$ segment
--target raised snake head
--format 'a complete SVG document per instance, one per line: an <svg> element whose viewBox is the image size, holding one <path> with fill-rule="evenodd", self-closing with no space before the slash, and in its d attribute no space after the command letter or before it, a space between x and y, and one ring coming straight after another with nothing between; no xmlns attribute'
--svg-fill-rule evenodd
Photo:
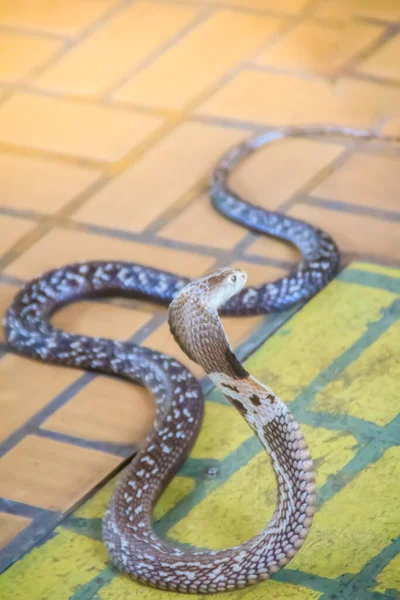
<svg viewBox="0 0 400 600"><path fill-rule="evenodd" d="M245 272L237 268L223 268L211 274L191 282L180 291L169 306L169 316L168 320L171 331L176 341L183 351L195 362L201 365L207 373L216 372L221 372L235 376L236 361L217 312L218 308L243 288L247 280L247 276Z"/></svg>

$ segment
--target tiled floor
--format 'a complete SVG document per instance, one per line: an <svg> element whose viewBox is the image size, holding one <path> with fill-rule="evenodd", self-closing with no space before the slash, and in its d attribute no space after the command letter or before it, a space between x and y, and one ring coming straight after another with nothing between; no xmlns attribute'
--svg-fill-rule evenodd
<svg viewBox="0 0 400 600"><path fill-rule="evenodd" d="M397 353L400 328L400 270L360 263L348 268L318 296L289 320L257 350L246 363L246 368L260 380L270 382L281 397L290 399L290 407L300 423L316 465L318 509L313 526L303 549L283 571L265 583L233 592L206 595L207 600L364 600L393 600L400 597L398 522L396 518L400 488L400 444L398 379L400 375ZM265 453L242 418L221 394L214 390L206 397L205 418L199 438L184 466L157 504L153 521L156 532L174 543L179 541L191 546L218 549L241 543L260 531L272 513L276 498L274 478ZM101 539L101 519L118 475L63 522L47 540L9 568L0 578L0 596L6 600L48 600L178 600L188 596L152 589L134 582L111 566ZM27 524L14 516L6 522L6 534L10 535ZM209 474L210 466L214 469L212 478Z"/></svg>
<svg viewBox="0 0 400 600"><path fill-rule="evenodd" d="M82 259L121 259L141 262L194 277L230 262L245 267L254 283L276 278L297 261L296 251L280 243L253 235L215 214L207 199L207 181L217 158L228 148L262 127L289 124L328 123L365 127L400 135L400 5L398 0L207 0L71 0L67 3L42 0L3 0L0 10L0 307L4 311L20 283L60 264ZM0 345L0 457L0 539L5 565L47 531L129 457L151 424L153 409L146 392L109 379L30 362L9 353ZM331 233L342 248L343 264L355 257L400 266L399 148L375 142L351 142L338 137L281 141L259 152L233 175L232 185L249 200L319 225ZM53 320L68 330L137 341L172 354L189 364L172 341L165 322L166 311L140 301L86 302L65 309ZM253 345L279 323L275 317L225 321L234 346L242 344L256 332Z"/></svg>

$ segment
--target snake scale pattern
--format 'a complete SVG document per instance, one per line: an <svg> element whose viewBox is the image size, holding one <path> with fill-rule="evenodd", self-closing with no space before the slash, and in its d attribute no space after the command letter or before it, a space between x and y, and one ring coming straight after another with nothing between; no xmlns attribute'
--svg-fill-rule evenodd
<svg viewBox="0 0 400 600"><path fill-rule="evenodd" d="M136 580L157 588L189 593L211 593L240 588L266 579L289 562L303 544L311 525L315 507L314 477L309 450L298 425L283 402L267 387L248 374L232 351L218 315L253 315L286 309L313 296L333 278L339 267L339 251L328 234L304 222L256 207L242 199L228 187L227 181L232 169L261 146L284 137L337 134L369 139L377 136L368 132L332 127L290 127L271 130L252 138L229 151L218 164L212 176L210 195L215 208L228 218L254 231L289 241L301 251L303 261L292 273L275 282L245 288L246 276L240 269L225 268L194 282L174 274L126 262L84 262L58 268L26 284L14 299L4 318L5 335L10 347L20 354L51 363L120 376L145 386L154 396L157 408L154 426L143 447L126 469L106 511L103 522L103 538L113 564ZM200 365L248 423L268 453L277 480L277 504L271 520L257 536L239 546L217 551L180 550L159 539L152 529L151 516L156 501L186 458L197 437L203 417L203 397L199 383L184 366L168 356L131 343L71 334L55 328L50 323L51 314L66 304L86 297L121 295L150 299L169 306L169 324L176 341L190 358Z"/></svg>

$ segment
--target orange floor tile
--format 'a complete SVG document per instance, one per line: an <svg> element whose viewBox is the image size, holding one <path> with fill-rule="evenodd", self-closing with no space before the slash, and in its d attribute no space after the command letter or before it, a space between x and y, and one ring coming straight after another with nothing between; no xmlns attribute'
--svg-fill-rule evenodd
<svg viewBox="0 0 400 600"><path fill-rule="evenodd" d="M222 219L211 207L207 195L209 176L222 152L265 126L324 123L375 129L400 135L400 5L398 0L207 0L74 0L50 3L46 0L3 0L0 10L0 304L2 314L20 284L50 268L75 260L108 259L129 260L196 277L222 265L235 264L248 271L251 283L276 278L293 266L298 258L295 250L274 240L262 238ZM146 392L110 379L31 362L9 353L0 335L0 548L0 570L44 536L130 457L151 425L154 408ZM400 266L400 146L330 137L310 138L282 141L262 149L232 175L232 186L249 201L312 222L331 233L341 248L344 265L354 258L395 266ZM85 302L66 308L53 318L56 324L70 331L136 341L172 354L189 364L172 340L167 327L165 310L140 300ZM273 317L225 321L231 341L245 355L281 322ZM116 412L110 417L110 398Z"/></svg>

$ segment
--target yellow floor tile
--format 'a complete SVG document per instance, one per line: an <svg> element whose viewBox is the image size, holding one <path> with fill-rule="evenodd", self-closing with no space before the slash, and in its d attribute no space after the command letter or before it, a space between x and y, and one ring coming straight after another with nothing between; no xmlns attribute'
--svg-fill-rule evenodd
<svg viewBox="0 0 400 600"><path fill-rule="evenodd" d="M386 43L371 56L364 61L358 69L361 72L387 78L400 79L400 67L399 63L400 45L400 35L398 34Z"/></svg>
<svg viewBox="0 0 400 600"><path fill-rule="evenodd" d="M176 476L161 495L154 510L153 517L156 521L160 519L179 502L183 500L187 496L194 491L196 484L195 480L193 478L182 476Z"/></svg>
<svg viewBox="0 0 400 600"><path fill-rule="evenodd" d="M366 263L354 261L352 264L352 267L357 270L385 275L396 279L400 278L400 270L394 267L384 266L378 264Z"/></svg>
<svg viewBox="0 0 400 600"><path fill-rule="evenodd" d="M287 213L291 216L307 221L324 229L333 236L342 253L361 254L383 258L400 258L400 242L398 232L398 223L387 220L381 220L368 216L356 215L339 211L331 210L298 204Z"/></svg>
<svg viewBox="0 0 400 600"><path fill-rule="evenodd" d="M126 153L156 130L161 123L160 118L152 116L104 108L100 106L74 103L61 99L52 98L25 93L21 93L13 96L0 106L0 118L1 122L0 141L16 145L26 146L69 155L103 161L115 161L123 157Z"/></svg>
<svg viewBox="0 0 400 600"><path fill-rule="evenodd" d="M338 67L350 59L355 54L365 49L383 33L383 27L355 22L349 22L343 27L339 27L311 21L302 21L287 34L271 45L259 56L256 62L260 65L282 69L299 70L318 72L325 74L333 73Z"/></svg>
<svg viewBox="0 0 400 600"><path fill-rule="evenodd" d="M382 425L387 424L400 413L400 400L397 387L392 385L395 380L400 381L400 365L398 359L398 351L400 335L400 321L391 326L373 345L366 349L356 362L352 364L344 371L342 375L329 384L321 393L317 395L313 404L313 409L330 412L347 414Z"/></svg>
<svg viewBox="0 0 400 600"><path fill-rule="evenodd" d="M119 11L101 28L58 61L34 81L37 86L63 93L96 95L117 81L133 68L137 66L190 22L196 12L194 7L153 2L137 2Z"/></svg>
<svg viewBox="0 0 400 600"><path fill-rule="evenodd" d="M329 0L316 9L316 16L323 18L339 20L347 19L349 15L353 15L375 19L380 19L390 21L397 21L400 17L400 8L397 0L383 0L378 3L374 0Z"/></svg>
<svg viewBox="0 0 400 600"><path fill-rule="evenodd" d="M175 357L178 361L187 366L194 376L199 377L205 376L203 369L188 358L178 346L173 338L167 323L165 323L143 341L145 345L159 351ZM238 319L234 317L227 317L223 319L225 329L232 346L235 347L246 340L252 332L256 331L263 321L263 317L248 317L244 319Z"/></svg>
<svg viewBox="0 0 400 600"><path fill-rule="evenodd" d="M26 556L27 560L26 564L18 563L13 566L13 573L9 569L0 579L0 593L4 599L25 600L43 600L47 598L59 598L59 600L68 600L78 587L88 582L101 571L107 556L105 547L102 543L68 531L63 531L61 535L57 535L44 546L36 548ZM66 577L66 564L70 564L72 560L74 565L73 573ZM14 589L15 580L19 581L18 590Z"/></svg>
<svg viewBox="0 0 400 600"><path fill-rule="evenodd" d="M26 234L32 231L36 226L35 222L20 218L7 216L8 215L0 215L0 256L10 249Z"/></svg>
<svg viewBox="0 0 400 600"><path fill-rule="evenodd" d="M369 465L352 481L320 509L309 537L307 551L299 554L293 564L299 569L325 577L333 578L346 573L358 573L363 566L389 544L393 536L393 516L396 510L397 503L393 488L393 482L399 480L400 474L399 448L392 447L378 461ZM334 543L335 552L331 552ZM363 498L369 500L360 502Z"/></svg>
<svg viewBox="0 0 400 600"><path fill-rule="evenodd" d="M29 74L31 70L41 65L54 54L57 50L61 48L61 42L27 35L20 35L4 31L0 33L0 80L8 82L16 82Z"/></svg>
<svg viewBox="0 0 400 600"><path fill-rule="evenodd" d="M242 591L226 592L222 595L225 600L237 600L239 592L240 594L240 600L257 600L270 596L278 600L317 600L321 597L320 593L291 584L274 581L269 581L262 584ZM132 582L125 578L121 577L117 577L109 584L102 589L99 595L100 600L161 600L179 600L182 594L170 592L161 592L164 596L160 596L160 591L146 587L140 586L132 586ZM192 595L189 596L195 600L219 600L221 594Z"/></svg>
<svg viewBox="0 0 400 600"><path fill-rule="evenodd" d="M152 426L155 413L154 401L149 393L145 389L115 378L100 377L91 382L80 391L67 403L45 421L41 428L89 440L112 442L119 444L140 444Z"/></svg>
<svg viewBox="0 0 400 600"><path fill-rule="evenodd" d="M261 46L268 38L278 30L280 24L279 20L225 11L221 11L211 16L179 42L164 52L162 56L140 73L113 95L114 99L146 106L179 110L209 87L228 71L234 67L236 63L245 59Z"/></svg>
<svg viewBox="0 0 400 600"><path fill-rule="evenodd" d="M151 314L139 310L126 308L112 305L92 302L78 302L80 303L69 305L62 309L52 318L52 322L55 326L72 333L97 337L101 337L124 340L132 336L138 330L147 323L151 316Z"/></svg>
<svg viewBox="0 0 400 600"><path fill-rule="evenodd" d="M228 5L248 9L254 9L258 11L263 11L275 13L279 12L284 14L293 15L299 14L308 4L309 0L280 0L279 5L273 0L207 0L213 4Z"/></svg>
<svg viewBox="0 0 400 600"><path fill-rule="evenodd" d="M117 467L122 460L118 457L113 455L44 438L30 434L4 455L0 461L0 497L52 510L65 511L72 506Z"/></svg>
<svg viewBox="0 0 400 600"><path fill-rule="evenodd" d="M293 76L278 74L270 74L257 71L245 70L238 75L201 105L197 110L200 115L222 116L233 119L239 119L274 125L303 124L343 124L362 128L369 127L379 118L386 116L398 116L400 112L400 90L364 81L357 81L343 78L335 83L314 79L303 79Z"/></svg>
<svg viewBox="0 0 400 600"><path fill-rule="evenodd" d="M260 448L260 452L244 466L240 468L224 483L202 500L168 532L169 537L199 547L219 549L242 543L257 534L268 522L272 515L276 502L276 487L275 478L267 456ZM356 441L352 436L338 436L323 428L313 428L302 426L302 430L306 438L313 456L317 463L317 478L318 486L322 486L330 475L346 464L355 454L354 446ZM218 447L218 435L214 440L214 447ZM229 406L228 410L235 410Z"/></svg>
<svg viewBox="0 0 400 600"><path fill-rule="evenodd" d="M78 378L79 371L62 367L48 365L12 354L7 354L0 359L0 376L2 391L0 399L0 406L2 417L0 421L0 440L4 440L55 397ZM21 373L25 374L22 378Z"/></svg>
<svg viewBox="0 0 400 600"><path fill-rule="evenodd" d="M258 256L261 256L295 262L299 262L301 258L300 252L292 245L286 242L274 239L264 235L260 235L256 241L247 248L247 253Z"/></svg>
<svg viewBox="0 0 400 600"><path fill-rule="evenodd" d="M118 178L113 181L96 194L80 209L74 215L75 220L106 226L138 231L150 224L152 220L161 214L205 177L210 175L215 163L225 151L246 137L246 131L187 122L179 126L155 145ZM111 202L114 211L109 210Z"/></svg>
<svg viewBox="0 0 400 600"><path fill-rule="evenodd" d="M232 409L230 405L225 406L221 404L210 402L206 402L204 419L200 434L191 453L191 457L197 459L210 459L221 460L235 450L238 446L252 435L251 429L237 411ZM221 423L225 424L224 429L221 431Z"/></svg>
<svg viewBox="0 0 400 600"><path fill-rule="evenodd" d="M248 361L248 369L256 378L270 386L284 401L292 401L322 371L326 368L365 332L370 322L378 320L381 316L381 311L395 299L395 295L386 291L362 286L362 310L353 286L337 281L330 283L327 290L319 294L299 312L296 318L290 321L279 330L279 334L272 337L260 352L253 354ZM326 315L327 303L329 307L329 319ZM357 293L361 293L357 287Z"/></svg>
<svg viewBox="0 0 400 600"><path fill-rule="evenodd" d="M117 260L135 262L165 270L166 264L178 274L194 277L199 276L211 268L214 262L213 258L190 253L183 253L176 250L116 239L95 234L59 229L53 229L26 252L7 267L6 272L22 279L30 279L56 267L60 267L68 263L86 260Z"/></svg>
<svg viewBox="0 0 400 600"><path fill-rule="evenodd" d="M19 290L18 286L9 284L1 283L0 286L0 320L2 323L6 311L10 305L13 298L18 291ZM0 342L4 342L5 338L4 339L4 334L3 327L0 327Z"/></svg>
<svg viewBox="0 0 400 600"><path fill-rule="evenodd" d="M233 317L225 317L222 319L225 330L233 348L236 347L247 340L251 333L254 333L258 331L264 321L264 316L256 316L254 317L239 318Z"/></svg>
<svg viewBox="0 0 400 600"><path fill-rule="evenodd" d="M343 151L343 147L338 144L332 144L306 139L288 139L276 142L261 149L240 165L235 170L230 178L230 185L241 197L257 205L271 210L275 210L297 192L323 169L328 167Z"/></svg>
<svg viewBox="0 0 400 600"><path fill-rule="evenodd" d="M337 200L367 207L391 210L395 211L399 209L400 182L397 176L399 165L398 158L365 154L353 154L347 161L311 191L311 195L332 200Z"/></svg>
<svg viewBox="0 0 400 600"><path fill-rule="evenodd" d="M394 136L400 138L400 117L390 119L387 121L382 129L382 133Z"/></svg>
<svg viewBox="0 0 400 600"><path fill-rule="evenodd" d="M31 523L31 519L26 518L21 516L7 513L3 512L0 512L0 549L5 546L19 533L24 529Z"/></svg>
<svg viewBox="0 0 400 600"><path fill-rule="evenodd" d="M121 478L123 476L124 470L110 479L109 481L99 488L97 492L89 497L87 501L80 506L74 513L74 515L80 518L92 519L97 518L102 518L106 507L112 494Z"/></svg>
<svg viewBox="0 0 400 600"><path fill-rule="evenodd" d="M145 346L167 354L173 357L188 368L189 370L195 377L200 378L205 376L203 369L188 358L176 343L171 334L168 324L165 323L159 327L145 339L143 343Z"/></svg>
<svg viewBox="0 0 400 600"><path fill-rule="evenodd" d="M227 249L231 248L243 238L246 234L247 230L229 221L222 216L212 207L208 193L204 193L194 202L193 202L159 232L159 235L164 238L214 247Z"/></svg>
<svg viewBox="0 0 400 600"><path fill-rule="evenodd" d="M58 162L3 152L0 156L0 170L2 197L3 205L19 210L25 210L48 214L52 213L60 209L77 196L100 177L100 172L94 169L89 169L76 165L62 164Z"/></svg>
<svg viewBox="0 0 400 600"><path fill-rule="evenodd" d="M105 14L109 8L115 4L115 0L96 0L96 2L77 0L70 0L68 4L60 3L54 3L49 0L36 0L33 2L30 0L3 0L2 5L2 10L0 16L0 23L13 26L63 35L76 35L84 28L97 19Z"/></svg>
<svg viewBox="0 0 400 600"><path fill-rule="evenodd" d="M283 276L288 272L284 269L279 267L260 265L242 261L237 261L231 264L232 266L244 270L247 274L247 281L248 285L261 285L277 279Z"/></svg>
<svg viewBox="0 0 400 600"><path fill-rule="evenodd" d="M396 591L400 589L400 554L398 554L382 571L377 577L377 581L378 585L375 587L376 591L384 593L388 590L394 590Z"/></svg>

